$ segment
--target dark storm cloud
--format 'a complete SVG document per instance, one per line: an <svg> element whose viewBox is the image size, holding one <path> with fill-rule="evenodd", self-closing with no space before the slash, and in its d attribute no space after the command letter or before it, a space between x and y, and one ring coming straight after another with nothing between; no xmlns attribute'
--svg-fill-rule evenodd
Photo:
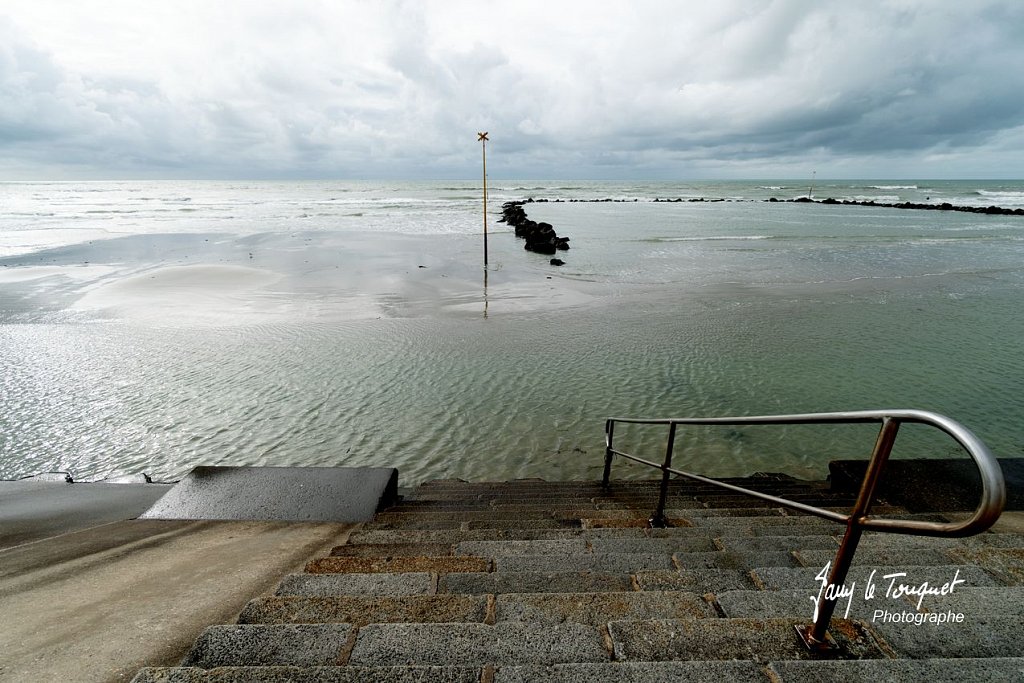
<svg viewBox="0 0 1024 683"><path fill-rule="evenodd" d="M495 175L542 177L805 174L809 166L843 173L932 175L940 158L943 173L986 173L1008 177L1024 175L1024 4L1008 1L960 3L901 0L849 3L796 0L725 2L704 6L655 1L605 3L598 14L589 3L348 2L344 3L180 2L173 7L110 2L65 4L13 0L8 20L0 20L0 173L7 177L59 174L98 175L473 177L477 171L476 130L491 131Z"/></svg>

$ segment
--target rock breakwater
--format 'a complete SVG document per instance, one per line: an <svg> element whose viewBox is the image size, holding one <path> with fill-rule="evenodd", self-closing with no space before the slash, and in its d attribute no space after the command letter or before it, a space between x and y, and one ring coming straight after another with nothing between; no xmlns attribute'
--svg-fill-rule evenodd
<svg viewBox="0 0 1024 683"><path fill-rule="evenodd" d="M988 207L956 205L946 202L937 204L927 203L904 202L894 203L877 202L873 200L862 201L856 200L839 200L832 198L821 200L815 200L808 197L802 197L794 199L780 200L774 197L765 201L772 203L780 202L793 203L811 203L827 205L850 205L889 208L940 211L957 211L993 215L1019 215L1024 216L1024 208L1013 209L995 206L986 206Z"/></svg>
<svg viewBox="0 0 1024 683"><path fill-rule="evenodd" d="M754 199L708 198L704 197L684 198L657 197L652 199L644 199L643 201L657 203L725 203L752 202L781 203L801 203L831 205L842 205L936 211L955 211L994 215L1011 215L1024 216L1024 208L1011 208L995 206L982 206L956 205L948 202L936 203L902 202L890 203L871 200L840 200L831 197L821 200L804 197L792 199L780 199L773 197L763 200ZM635 203L641 201L639 198L551 199L542 198L538 199L530 198L522 201L508 202L503 206L518 205L520 210L523 204L532 203Z"/></svg>
<svg viewBox="0 0 1024 683"><path fill-rule="evenodd" d="M534 200L529 200L505 202L502 206L502 217L498 220L513 227L516 236L525 239L524 249L538 253L552 255L561 250L569 250L569 237L559 237L551 224L544 222L537 222L529 219L523 205ZM562 262L555 264L556 259L552 259L552 265L561 265Z"/></svg>

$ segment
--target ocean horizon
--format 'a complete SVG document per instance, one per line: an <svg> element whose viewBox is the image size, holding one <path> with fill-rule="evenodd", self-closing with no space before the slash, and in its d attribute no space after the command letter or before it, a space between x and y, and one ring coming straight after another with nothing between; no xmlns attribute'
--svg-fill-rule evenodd
<svg viewBox="0 0 1024 683"><path fill-rule="evenodd" d="M196 465L398 466L404 486L429 479L596 479L602 467L605 417L699 417L906 408L944 413L973 430L1000 457L1024 456L1024 355L1019 352L1024 333L1024 216L779 201L811 196L817 200L1023 208L1024 180L513 181L488 178L489 268L482 268L482 186L477 181L25 181L0 183L0 479L66 470L81 482L144 472L158 482L178 480ZM821 480L831 459L867 457L875 429L862 426L686 430L677 441L676 465L712 476L740 476L766 470ZM529 200L526 213L571 239L560 268L529 251L499 219L503 202ZM901 436L895 457L958 457L952 442L911 426ZM637 428L617 435L617 443L658 459L665 444L663 430ZM623 464L615 476L650 478L652 472Z"/></svg>

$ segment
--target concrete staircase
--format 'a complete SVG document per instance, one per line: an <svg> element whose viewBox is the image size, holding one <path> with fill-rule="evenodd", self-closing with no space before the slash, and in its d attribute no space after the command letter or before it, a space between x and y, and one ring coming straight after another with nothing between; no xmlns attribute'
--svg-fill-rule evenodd
<svg viewBox="0 0 1024 683"><path fill-rule="evenodd" d="M798 640L793 625L810 622L821 569L834 555L843 529L835 523L791 513L703 485L673 481L667 514L674 526L662 530L645 528L657 497L657 482L613 482L609 491L598 484L527 480L503 483L428 482L352 534L348 543L308 563L305 573L285 577L274 596L252 599L235 624L208 627L178 668L143 669L135 683L219 681L380 681L511 682L584 681L628 682L717 680L774 682L889 680L967 681L1024 680L1024 534L990 532L965 540L866 534L848 581L857 581L847 618L834 618L830 631L840 651L829 657L810 655ZM800 482L778 474L735 480L743 485L823 507L849 508L852 498L821 483ZM884 595L892 580L937 586L960 580L949 595L919 597ZM910 617L953 614L946 623L884 623L878 610ZM863 598L868 582L877 586L874 599ZM915 517L898 508L881 506L884 511ZM835 613L844 617L845 598ZM906 577L881 578L902 571Z"/></svg>

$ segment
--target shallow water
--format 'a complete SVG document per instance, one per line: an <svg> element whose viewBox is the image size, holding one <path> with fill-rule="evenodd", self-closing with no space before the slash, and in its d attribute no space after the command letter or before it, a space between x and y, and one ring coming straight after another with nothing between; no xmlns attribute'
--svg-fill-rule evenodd
<svg viewBox="0 0 1024 683"><path fill-rule="evenodd" d="M53 235L44 226L0 262L0 475L10 479L52 469L87 479L144 471L160 480L178 479L197 464L324 465L394 465L406 484L429 478L501 479L534 476L553 479L601 476L604 418L763 414L900 407L934 410L964 422L1004 458L1024 452L1020 421L1024 406L1024 315L1019 304L1024 282L1024 220L1014 217L750 202L690 204L531 204L527 212L573 238L562 269L529 252L502 226L492 223L491 264L485 289L471 187L417 187L419 195L454 195L434 209L388 199L392 189L375 187L360 199L366 221L307 224L281 208L289 195L279 188L259 211L220 187L216 207L190 223L123 225L100 240ZM676 463L716 476L772 471L821 477L830 458L865 456L873 444L873 428L705 429L680 435ZM900 455L954 455L947 442L909 428L897 447ZM617 432L618 442L658 459L666 436L656 429ZM624 194L636 187L532 186L522 194ZM217 230L211 215L222 212L250 217ZM67 216L61 225L94 230L93 220L80 210L81 224ZM624 464L616 475L651 476Z"/></svg>

